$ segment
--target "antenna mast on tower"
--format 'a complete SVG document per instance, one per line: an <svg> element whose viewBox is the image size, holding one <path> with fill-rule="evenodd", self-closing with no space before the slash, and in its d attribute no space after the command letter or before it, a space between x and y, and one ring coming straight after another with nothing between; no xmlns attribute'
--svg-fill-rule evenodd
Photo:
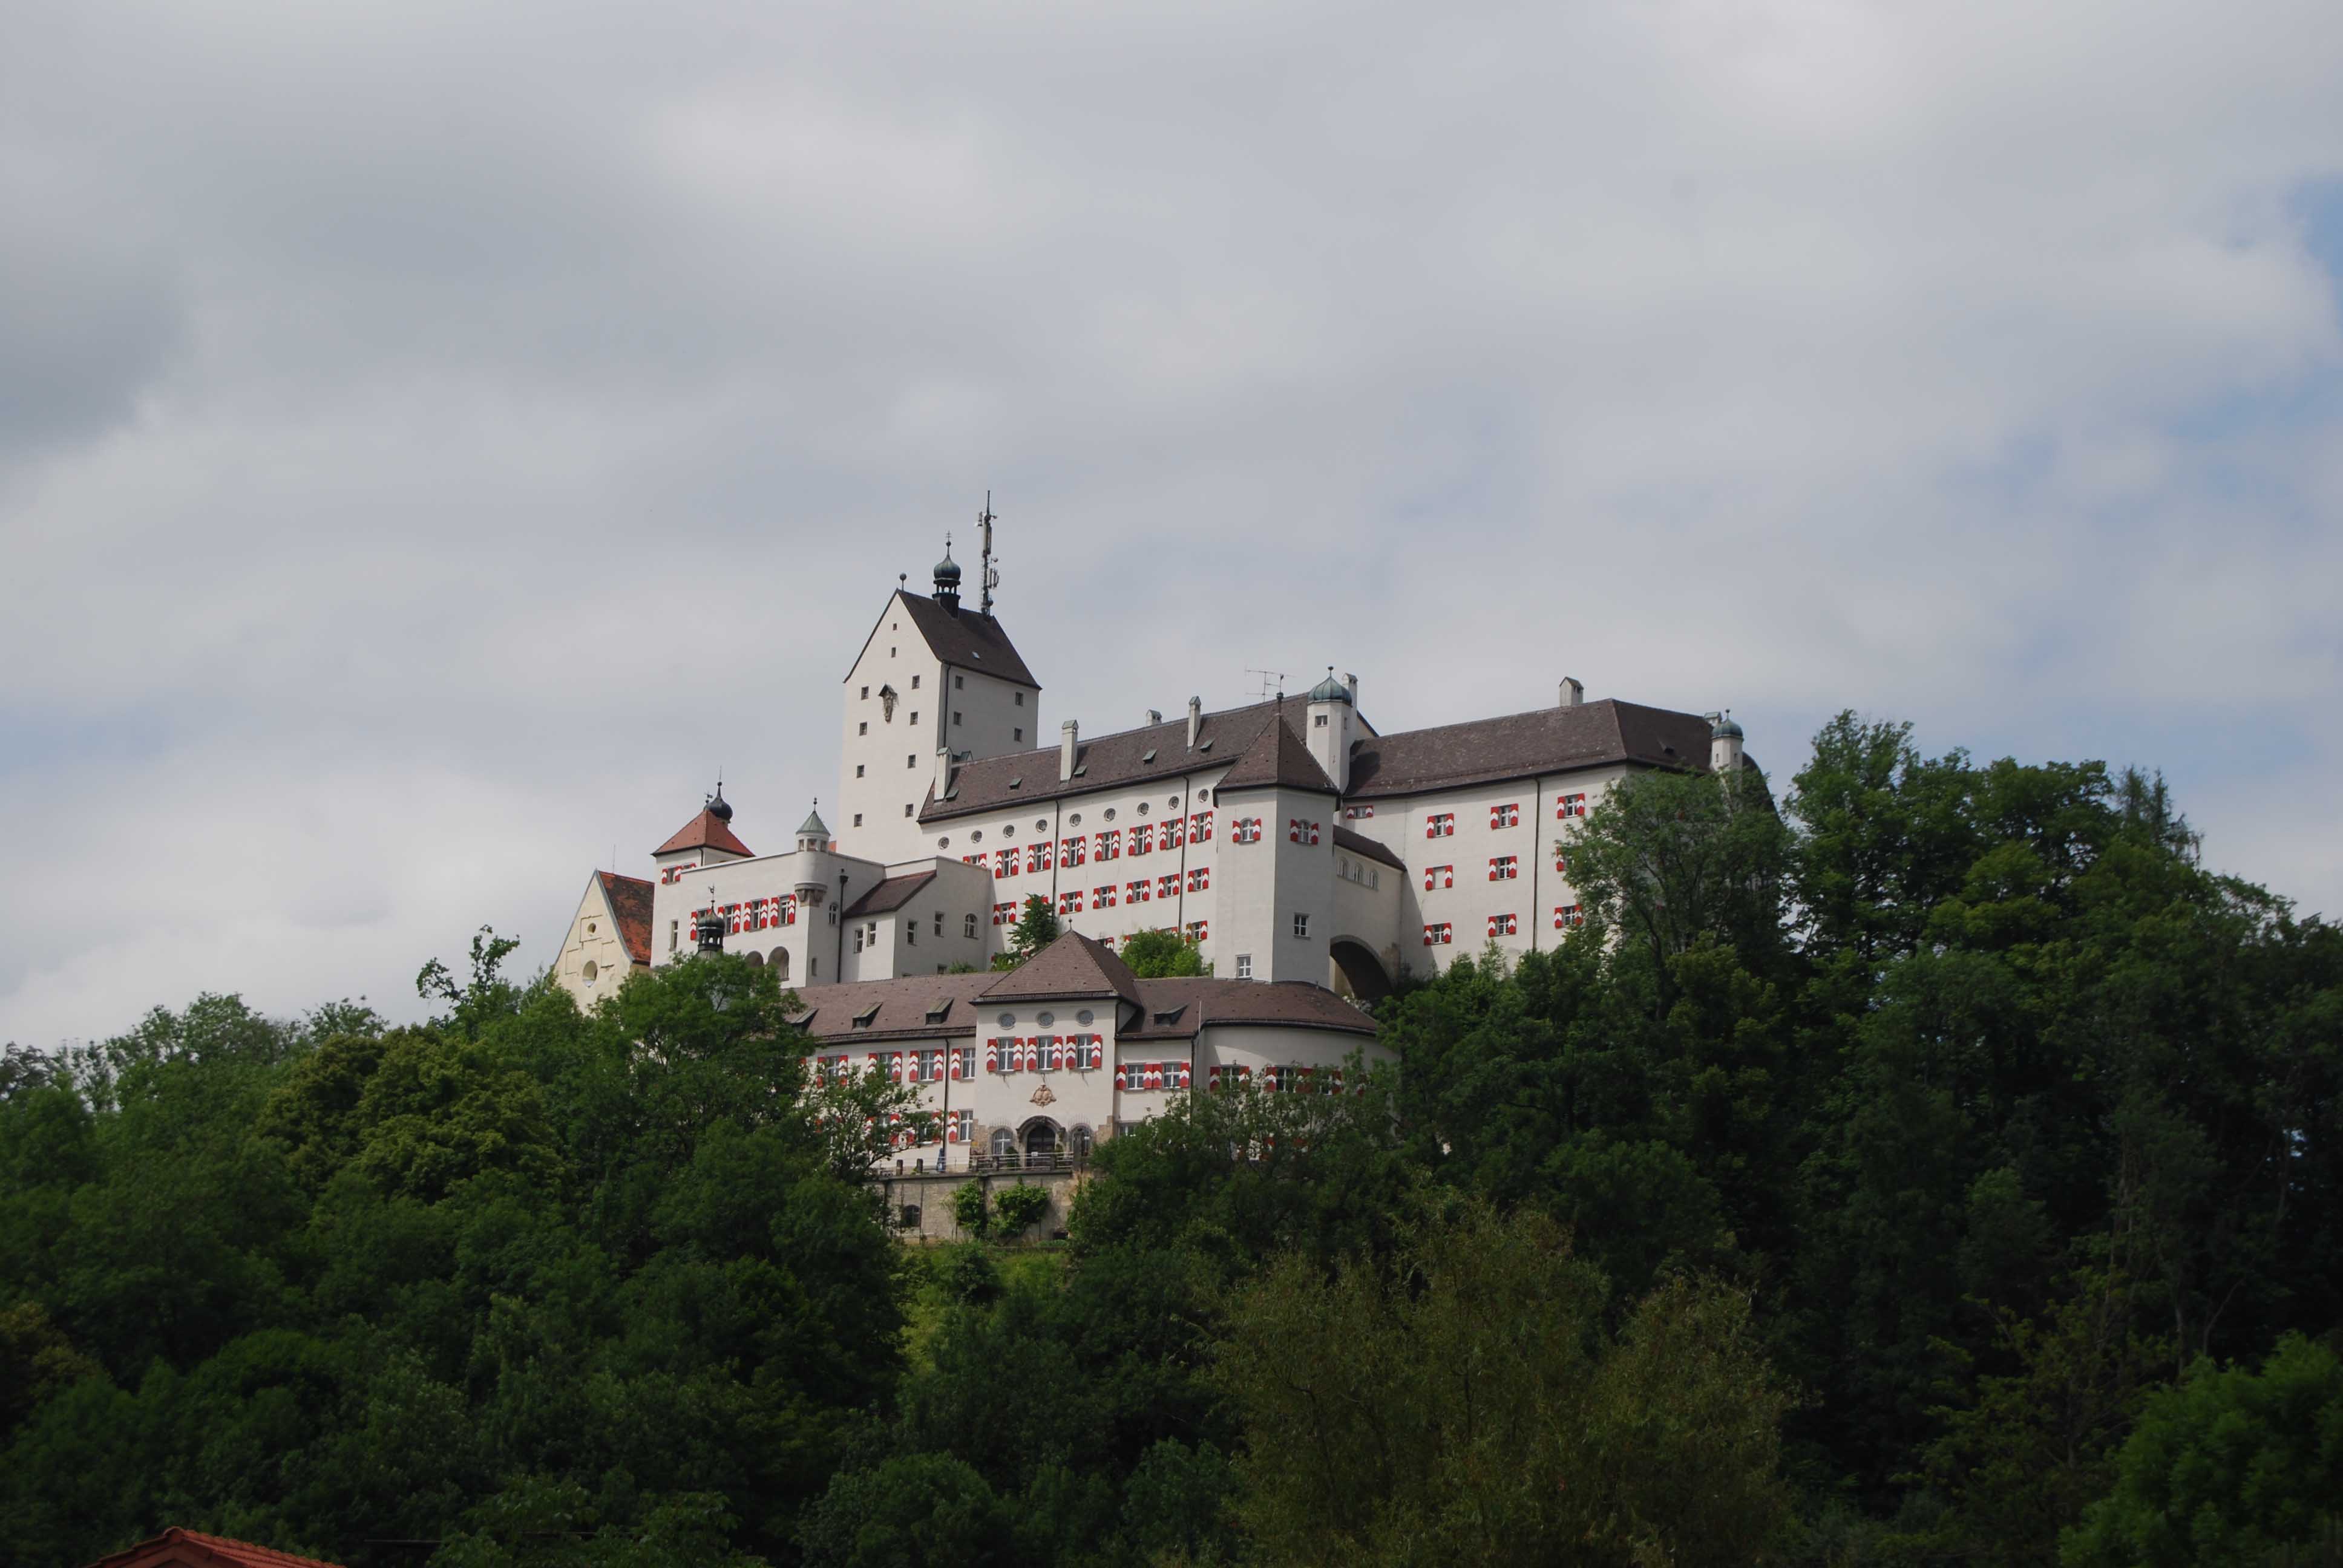
<svg viewBox="0 0 2343 1568"><path fill-rule="evenodd" d="M978 518L980 528L980 613L988 617L991 614L993 590L998 585L998 574L992 564L992 525L996 518L990 508L990 494L988 488L983 509Z"/></svg>

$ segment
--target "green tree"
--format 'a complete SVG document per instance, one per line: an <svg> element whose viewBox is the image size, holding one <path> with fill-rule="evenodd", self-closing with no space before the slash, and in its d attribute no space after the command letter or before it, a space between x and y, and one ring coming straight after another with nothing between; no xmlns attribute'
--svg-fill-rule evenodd
<svg viewBox="0 0 2343 1568"><path fill-rule="evenodd" d="M2118 1454L2116 1487L2066 1539L2061 1560L2072 1568L2261 1568L2289 1548L2335 1543L2343 1494L2343 1361L2328 1347L2288 1334L2256 1371L2200 1362L2181 1383L2151 1395L2141 1421Z"/></svg>
<svg viewBox="0 0 2343 1568"><path fill-rule="evenodd" d="M518 938L499 937L486 924L475 933L470 943L468 983L459 984L443 961L434 957L419 969L416 982L417 995L427 1000L437 999L448 1004L450 1011L437 1022L468 1039L475 1039L489 1020L516 1010L522 990L500 976L502 962L520 945Z"/></svg>
<svg viewBox="0 0 2343 1568"><path fill-rule="evenodd" d="M1047 1190L1020 1181L994 1192L993 1202L1001 1233L1011 1238L1021 1234L1040 1219L1050 1206Z"/></svg>
<svg viewBox="0 0 2343 1568"><path fill-rule="evenodd" d="M1126 939L1118 952L1137 977L1143 979L1204 975L1206 970L1198 946L1172 930L1142 930Z"/></svg>
<svg viewBox="0 0 2343 1568"><path fill-rule="evenodd" d="M1529 1214L1504 1221L1475 1206L1421 1229L1388 1264L1352 1260L1327 1272L1293 1254L1240 1293L1219 1343L1219 1374L1243 1422L1239 1513L1263 1562L1392 1563L1442 1559L1488 1563L1746 1563L1769 1560L1789 1518L1789 1493L1778 1476L1778 1422L1788 1396L1767 1365L1741 1295L1678 1278L1636 1306L1615 1338L1604 1330L1604 1283L1551 1223Z"/></svg>
<svg viewBox="0 0 2343 1568"><path fill-rule="evenodd" d="M993 1215L985 1188L979 1182L971 1181L963 1183L953 1191L952 1209L955 1221L964 1234L980 1240L990 1234Z"/></svg>
<svg viewBox="0 0 2343 1568"><path fill-rule="evenodd" d="M898 1454L871 1469L842 1473L808 1514L799 1534L807 1568L920 1568L940 1562L975 1567L1009 1561L1017 1522L980 1473L961 1461L939 1454Z"/></svg>
<svg viewBox="0 0 2343 1568"><path fill-rule="evenodd" d="M997 970L1013 970L1063 935L1063 925L1051 910L1047 899L1038 894L1025 898L1019 918L1006 939L1005 950L994 957L991 966Z"/></svg>

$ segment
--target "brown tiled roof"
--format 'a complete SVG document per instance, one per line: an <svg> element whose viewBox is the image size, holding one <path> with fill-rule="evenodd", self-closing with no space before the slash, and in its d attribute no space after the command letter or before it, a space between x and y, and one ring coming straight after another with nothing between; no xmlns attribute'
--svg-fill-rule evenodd
<svg viewBox="0 0 2343 1568"><path fill-rule="evenodd" d="M1265 724L1261 733L1217 784L1218 790L1255 787L1290 787L1335 795L1335 787L1290 722Z"/></svg>
<svg viewBox="0 0 2343 1568"><path fill-rule="evenodd" d="M996 618L966 608L956 613L930 598L901 590L897 598L938 660L947 666L981 672L1039 690L1040 686Z"/></svg>
<svg viewBox="0 0 2343 1568"><path fill-rule="evenodd" d="M1001 975L983 994L987 1002L1041 998L1113 995L1137 1005L1140 1001L1139 980L1126 964L1106 946L1079 932L1067 932L1014 970Z"/></svg>
<svg viewBox="0 0 2343 1568"><path fill-rule="evenodd" d="M1001 991L1001 983L1024 976L1061 942L1008 975L990 973L929 975L812 988L798 993L807 1007L794 1019L823 1050L867 1040L876 1042L973 1036L988 1026L990 1013L1002 1001L1109 995L1094 980L1061 989ZM1192 1039L1202 1026L1255 1024L1325 1030L1370 1037L1376 1028L1371 1017L1322 987L1302 982L1264 982L1203 977L1129 980L1131 991L1113 989L1111 994L1140 1008L1140 1023L1117 1036L1129 1040ZM859 1028L853 1020L868 1011L871 1021ZM1113 959L1113 967L1128 977L1128 968ZM929 1016L940 1009L945 1016L932 1022Z"/></svg>
<svg viewBox="0 0 2343 1568"><path fill-rule="evenodd" d="M922 888L934 879L936 872L930 870L884 879L847 908L845 914L849 920L898 910Z"/></svg>
<svg viewBox="0 0 2343 1568"><path fill-rule="evenodd" d="M1367 799L1420 793L1627 761L1673 768L1705 769L1710 725L1703 717L1606 699L1367 739L1353 749L1350 798Z"/></svg>
<svg viewBox="0 0 2343 1568"><path fill-rule="evenodd" d="M1077 776L1062 785L1058 778L1060 749L1056 747L971 760L956 766L950 793L940 801L930 794L919 816L922 823L1008 809L1101 789L1176 779L1186 772L1223 764L1242 757L1277 715L1279 702L1266 701L1202 717L1196 748L1187 747L1185 715L1168 722L1103 736L1081 743L1077 750ZM1304 707L1296 699L1285 701L1288 728L1298 725Z"/></svg>
<svg viewBox="0 0 2343 1568"><path fill-rule="evenodd" d="M97 1561L88 1568L339 1568L317 1559L297 1556L256 1544L173 1527L159 1536Z"/></svg>
<svg viewBox="0 0 2343 1568"><path fill-rule="evenodd" d="M705 848L713 848L749 858L754 854L711 809L705 809L654 851L654 855Z"/></svg>
<svg viewBox="0 0 2343 1568"><path fill-rule="evenodd" d="M650 960L653 896L653 884L646 879L636 879L613 872L598 873L618 934L632 963L648 964Z"/></svg>
<svg viewBox="0 0 2343 1568"><path fill-rule="evenodd" d="M1354 830L1338 825L1333 829L1332 840L1336 847L1363 858L1376 860L1384 865L1403 870L1407 869L1398 856L1386 846Z"/></svg>
<svg viewBox="0 0 2343 1568"><path fill-rule="evenodd" d="M807 988L798 993L804 1008L791 1020L827 1046L860 1039L940 1038L972 1034L976 1030L981 991L1001 978L998 973L985 972L923 975ZM875 1006L878 1010L868 1025L857 1028L852 1020ZM944 1019L930 1022L929 1015L949 1003Z"/></svg>
<svg viewBox="0 0 2343 1568"><path fill-rule="evenodd" d="M1373 1018L1324 988L1307 982L1266 982L1208 977L1184 977L1139 980L1145 1012L1138 1028L1119 1033L1118 1040L1192 1038L1205 1025L1260 1024L1328 1030L1372 1037L1377 1028ZM1177 1012L1168 1021L1158 1023L1158 1015Z"/></svg>

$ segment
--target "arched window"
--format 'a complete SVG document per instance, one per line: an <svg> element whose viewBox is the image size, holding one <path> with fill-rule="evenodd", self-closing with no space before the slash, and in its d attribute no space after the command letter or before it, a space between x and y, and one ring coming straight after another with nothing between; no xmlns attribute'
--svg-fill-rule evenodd
<svg viewBox="0 0 2343 1568"><path fill-rule="evenodd" d="M1068 1139L1068 1152L1077 1159L1088 1158L1093 1150L1094 1136L1092 1129L1088 1124L1078 1124L1071 1130Z"/></svg>
<svg viewBox="0 0 2343 1568"><path fill-rule="evenodd" d="M1017 1152L1017 1139L1014 1130L1005 1127L993 1130L989 1141L989 1151L994 1159L1011 1159Z"/></svg>
<svg viewBox="0 0 2343 1568"><path fill-rule="evenodd" d="M777 948L771 952L770 964L779 980L785 982L789 981L790 964L789 951L784 948Z"/></svg>
<svg viewBox="0 0 2343 1568"><path fill-rule="evenodd" d="M764 963L763 956L759 952L753 950L745 950L742 956L747 963L752 967L762 967Z"/></svg>
<svg viewBox="0 0 2343 1568"><path fill-rule="evenodd" d="M1038 1119L1027 1126L1024 1137L1024 1152L1029 1156L1052 1156L1059 1151L1060 1131L1055 1123L1046 1119Z"/></svg>

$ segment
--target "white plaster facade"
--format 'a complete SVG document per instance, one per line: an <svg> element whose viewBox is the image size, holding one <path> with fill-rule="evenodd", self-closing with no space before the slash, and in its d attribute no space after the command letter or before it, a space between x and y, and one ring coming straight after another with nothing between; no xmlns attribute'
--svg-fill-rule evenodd
<svg viewBox="0 0 2343 1568"><path fill-rule="evenodd" d="M814 1070L821 1075L859 1075L876 1069L894 1082L916 1086L919 1108L935 1117L932 1138L905 1137L894 1153L906 1172L957 1171L1013 1156L1075 1156L1167 1109L1179 1095L1234 1084L1324 1092L1359 1087L1352 1071L1383 1059L1369 1016L1314 983L1258 984L1219 979L1136 980L1104 945L1069 934L1015 972L910 977L800 992Z"/></svg>

